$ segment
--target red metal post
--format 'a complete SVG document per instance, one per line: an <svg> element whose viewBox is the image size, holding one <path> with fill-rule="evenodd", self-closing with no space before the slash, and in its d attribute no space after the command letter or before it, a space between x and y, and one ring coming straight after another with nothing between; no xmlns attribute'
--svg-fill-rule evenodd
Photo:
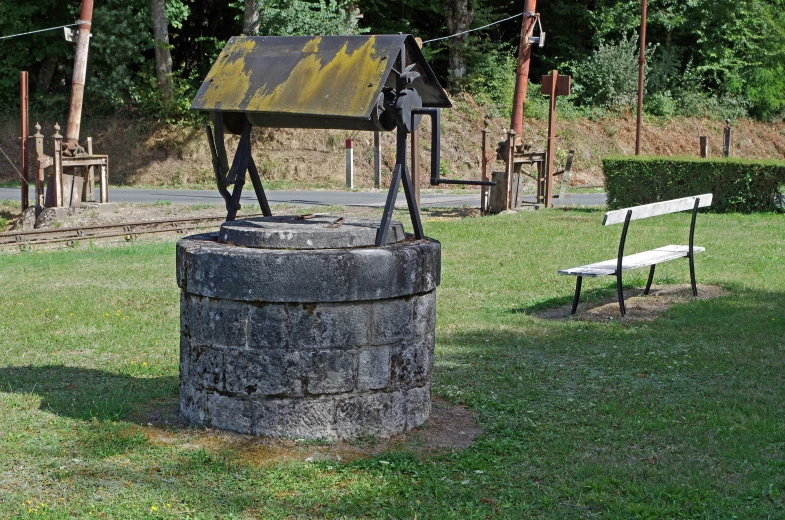
<svg viewBox="0 0 785 520"><path fill-rule="evenodd" d="M528 82L531 51L531 44L528 42L536 20L536 0L525 0L524 5L524 12L519 47L518 61L516 73L516 82L513 103L513 109L511 121L511 129L516 132L517 139L520 139L526 99Z"/></svg>
<svg viewBox="0 0 785 520"><path fill-rule="evenodd" d="M28 150L29 139L28 92L28 72L23 70L20 74L20 109L21 127L20 131L21 147L21 169L22 181L21 196L22 210L29 208L29 173Z"/></svg>
<svg viewBox="0 0 785 520"><path fill-rule="evenodd" d="M74 68L72 80L72 88L68 121L66 131L66 144L69 150L75 149L78 144L84 95L88 54L93 7L93 0L82 0L82 5L78 29L79 35L77 42Z"/></svg>
<svg viewBox="0 0 785 520"><path fill-rule="evenodd" d="M635 154L640 156L641 140L641 133L642 115L644 91L645 68L646 60L646 36L647 14L647 0L642 0L641 28L640 33L639 68L638 93L637 120L636 127L636 133Z"/></svg>

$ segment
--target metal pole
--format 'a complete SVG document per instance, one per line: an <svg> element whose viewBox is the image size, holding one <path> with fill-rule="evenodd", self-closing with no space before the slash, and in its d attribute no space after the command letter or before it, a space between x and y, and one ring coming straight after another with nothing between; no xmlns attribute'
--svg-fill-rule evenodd
<svg viewBox="0 0 785 520"><path fill-rule="evenodd" d="M91 26L93 7L93 0L82 0L82 6L78 28L79 34L77 42L74 68L72 80L72 88L68 121L66 131L66 144L69 150L73 150L78 146L84 93Z"/></svg>
<svg viewBox="0 0 785 520"><path fill-rule="evenodd" d="M345 139L346 151L346 184L347 188L352 189L354 188L353 183L353 139Z"/></svg>
<svg viewBox="0 0 785 520"><path fill-rule="evenodd" d="M639 69L638 92L637 120L636 127L636 133L635 154L640 156L641 140L641 130L644 88L646 53L646 36L647 14L647 0L642 0L641 28L640 33Z"/></svg>
<svg viewBox="0 0 785 520"><path fill-rule="evenodd" d="M411 133L411 141L410 145L411 163L412 170L411 171L412 182L414 187L414 196L418 206L420 205L420 183L421 179L420 160L420 153L419 130L414 129Z"/></svg>
<svg viewBox="0 0 785 520"><path fill-rule="evenodd" d="M29 173L28 150L29 137L28 100L28 72L23 70L20 74L20 110L21 128L20 132L21 144L21 172L22 178L21 197L22 211L26 210L29 206Z"/></svg>
<svg viewBox="0 0 785 520"><path fill-rule="evenodd" d="M379 131L374 131L374 185L376 189L381 188L381 139Z"/></svg>
<svg viewBox="0 0 785 520"><path fill-rule="evenodd" d="M516 132L517 139L520 139L526 99L528 82L531 51L531 45L529 42L529 36L532 32L536 19L536 0L525 0L524 5L524 13L519 44L519 50L517 67L516 72L516 82L513 103L513 108L511 122L511 129Z"/></svg>

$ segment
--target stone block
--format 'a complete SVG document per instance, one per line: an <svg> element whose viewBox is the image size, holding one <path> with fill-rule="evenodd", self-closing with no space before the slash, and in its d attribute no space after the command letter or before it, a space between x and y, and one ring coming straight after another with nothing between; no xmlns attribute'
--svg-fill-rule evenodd
<svg viewBox="0 0 785 520"><path fill-rule="evenodd" d="M345 398L337 401L336 406L336 433L339 438L354 438L364 435L371 435L383 437L393 436L404 431L406 424L406 409L404 396L402 392L376 393Z"/></svg>
<svg viewBox="0 0 785 520"><path fill-rule="evenodd" d="M205 345L245 346L247 341L247 327L249 308L247 304L235 301L200 298L193 301L188 311L194 313L190 318L192 324L190 332L194 344Z"/></svg>
<svg viewBox="0 0 785 520"><path fill-rule="evenodd" d="M255 306L250 309L248 321L248 333L247 346L255 348L287 348L289 341L290 335L290 323L288 305L284 304L264 304L259 306Z"/></svg>
<svg viewBox="0 0 785 520"><path fill-rule="evenodd" d="M199 424L203 424L206 419L206 393L203 389L192 386L191 382L181 377L180 386L180 411L183 416L190 421Z"/></svg>
<svg viewBox="0 0 785 520"><path fill-rule="evenodd" d="M376 390L384 388L388 385L390 378L390 346L381 346L379 347L370 347L360 350L358 354L357 379L357 383L356 387L358 391Z"/></svg>
<svg viewBox="0 0 785 520"><path fill-rule="evenodd" d="M302 372L300 352L281 349L227 348L225 355L225 363L226 391L239 396L302 396L302 385L301 378Z"/></svg>
<svg viewBox="0 0 785 520"><path fill-rule="evenodd" d="M196 346L190 345L190 365L188 368L188 375L192 383L206 389L211 389L224 390L224 353L222 348Z"/></svg>
<svg viewBox="0 0 785 520"><path fill-rule="evenodd" d="M422 387L409 389L406 394L407 407L406 416L406 431L409 431L424 424L427 420L430 414L431 408L431 386L428 384Z"/></svg>
<svg viewBox="0 0 785 520"><path fill-rule="evenodd" d="M391 372L389 389L402 389L421 386L430 381L433 363L433 348L435 341L435 333L430 333L420 339L411 343L407 343L392 348L391 357Z"/></svg>
<svg viewBox="0 0 785 520"><path fill-rule="evenodd" d="M311 395L331 394L351 391L356 385L356 355L354 351L340 350L320 350L318 351L310 351L301 353L304 359L304 376L306 380L306 392Z"/></svg>
<svg viewBox="0 0 785 520"><path fill-rule="evenodd" d="M371 345L378 345L390 344L403 341L412 335L413 298L399 298L372 302L371 311Z"/></svg>
<svg viewBox="0 0 785 520"><path fill-rule="evenodd" d="M301 399L274 399L258 401L253 403L253 421L252 434L279 437L314 439L332 439L336 438L334 426L335 412L335 401L331 398L320 398L314 399L305 398Z"/></svg>
<svg viewBox="0 0 785 520"><path fill-rule="evenodd" d="M420 295L413 298L413 319L412 317L413 333L416 336L422 336L435 331L436 325L436 291L431 292Z"/></svg>
<svg viewBox="0 0 785 520"><path fill-rule="evenodd" d="M252 422L252 410L251 403L247 400L224 396L216 393L212 393L207 396L206 410L207 408L207 415L210 425L217 428L229 430L245 434L250 434L252 430L251 426Z"/></svg>
<svg viewBox="0 0 785 520"><path fill-rule="evenodd" d="M291 325L290 347L300 349L337 348L348 348L367 345L369 341L370 304L365 301L355 303L327 303L294 305L290 307L289 317Z"/></svg>

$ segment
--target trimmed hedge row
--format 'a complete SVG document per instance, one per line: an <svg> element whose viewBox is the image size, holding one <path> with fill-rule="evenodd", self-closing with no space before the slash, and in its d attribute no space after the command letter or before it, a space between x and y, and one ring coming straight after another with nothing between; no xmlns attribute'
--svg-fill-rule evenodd
<svg viewBox="0 0 785 520"><path fill-rule="evenodd" d="M616 209L706 193L713 193L712 212L783 212L783 198L781 190L785 185L785 162L769 160L717 159L706 159L675 157L612 156L603 160L603 168L609 209Z"/></svg>

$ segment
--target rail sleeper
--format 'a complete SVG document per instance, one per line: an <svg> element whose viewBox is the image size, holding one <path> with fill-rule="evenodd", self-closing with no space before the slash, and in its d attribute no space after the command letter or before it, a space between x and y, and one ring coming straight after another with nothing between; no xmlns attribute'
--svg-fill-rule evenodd
<svg viewBox="0 0 785 520"><path fill-rule="evenodd" d="M697 296L694 265L694 254L704 252L706 248L694 246L694 233L698 208L709 207L714 196L710 193L611 211L604 215L603 226L624 223L618 250L617 258L573 268L560 270L558 274L577 276L576 287L571 313L575 315L578 305L583 277L598 277L608 275L615 275L617 279L617 289L621 316L626 315L622 286L622 275L624 271L650 266L650 271L644 294L648 295L651 287L656 265L668 261L686 257L689 261L691 284L693 295ZM625 243L630 221L684 211L692 208L692 216L689 235L689 245L670 245L630 255L624 256Z"/></svg>

